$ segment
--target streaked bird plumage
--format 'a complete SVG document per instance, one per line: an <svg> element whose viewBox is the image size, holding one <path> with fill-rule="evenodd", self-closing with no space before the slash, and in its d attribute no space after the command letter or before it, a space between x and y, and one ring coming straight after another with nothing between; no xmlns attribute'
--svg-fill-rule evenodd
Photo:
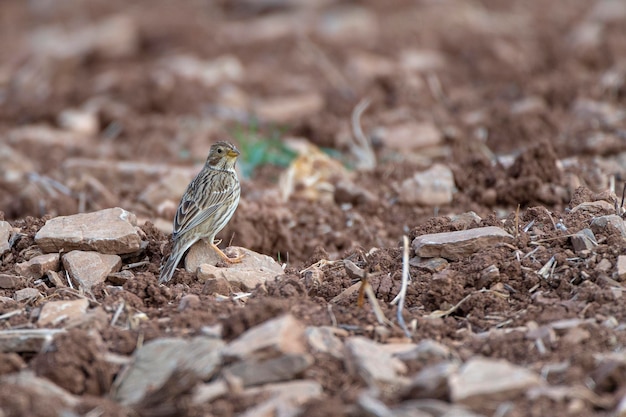
<svg viewBox="0 0 626 417"><path fill-rule="evenodd" d="M171 254L161 268L159 282L164 283L171 279L178 264L188 249L200 239L206 240L224 260L231 263L239 262L241 258L228 258L214 243L214 238L226 225L233 215L238 205L240 196L240 184L235 169L237 157L241 154L233 144L221 140L212 145L207 159L203 168L188 186L182 198L175 215L172 239L173 245Z"/></svg>

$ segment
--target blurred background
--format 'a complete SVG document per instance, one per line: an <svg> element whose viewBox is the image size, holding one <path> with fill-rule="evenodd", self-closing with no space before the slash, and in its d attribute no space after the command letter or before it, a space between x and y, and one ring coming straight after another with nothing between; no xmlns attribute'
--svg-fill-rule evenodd
<svg viewBox="0 0 626 417"><path fill-rule="evenodd" d="M243 152L239 167L245 200L225 235L255 250L276 254L295 248L303 260L319 243L337 252L355 245L382 245L395 242L403 232L437 213L458 213L472 209L482 215L540 203L554 209L564 207L580 184L601 192L622 179L626 168L626 84L626 2L615 0L553 2L535 1L388 0L237 0L229 1L109 0L1 0L0 5L0 208L6 219L62 215L120 205L167 232L180 196L205 159L211 143L221 138L235 141ZM371 104L355 118L354 110L364 98ZM368 142L359 141L358 124Z"/></svg>

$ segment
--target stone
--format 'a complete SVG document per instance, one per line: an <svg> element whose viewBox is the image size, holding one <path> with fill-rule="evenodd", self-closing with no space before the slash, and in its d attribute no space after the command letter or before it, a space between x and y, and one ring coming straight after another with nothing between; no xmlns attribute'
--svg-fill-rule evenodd
<svg viewBox="0 0 626 417"><path fill-rule="evenodd" d="M208 87L213 87L223 83L242 80L244 76L244 67L239 59L233 55L223 55L211 60L203 60L191 55L181 55L168 58L162 62L168 69L178 76L186 79L199 82Z"/></svg>
<svg viewBox="0 0 626 417"><path fill-rule="evenodd" d="M292 353L297 354L306 353L306 343L304 335L305 329L302 323L291 315L287 314L267 321L248 330L242 334L226 346L223 353L224 356L241 360L244 359L254 359L261 360L273 358Z"/></svg>
<svg viewBox="0 0 626 417"><path fill-rule="evenodd" d="M460 231L429 234L422 235L415 238L412 243L412 247L418 256L425 257L442 257L452 261L456 261L464 258L487 246L493 246L499 243L509 243L515 238L499 227L493 226L488 226Z"/></svg>
<svg viewBox="0 0 626 417"><path fill-rule="evenodd" d="M66 331L62 329L20 329L16 330L0 330L0 352L33 353L39 352L49 345L57 334L64 332Z"/></svg>
<svg viewBox="0 0 626 417"><path fill-rule="evenodd" d="M194 390L193 395L191 402L193 405L197 405L206 404L230 392L230 388L227 382L221 379L211 382L197 385Z"/></svg>
<svg viewBox="0 0 626 417"><path fill-rule="evenodd" d="M49 271L58 271L60 266L60 257L58 253L50 253L33 257L29 260L15 265L15 272L22 276L33 279L39 279Z"/></svg>
<svg viewBox="0 0 626 417"><path fill-rule="evenodd" d="M416 173L414 176L403 181L400 186L398 192L400 202L408 205L417 204L427 206L438 206L452 202L455 185L453 174L451 170L447 166L440 164L434 164L431 168L425 171Z"/></svg>
<svg viewBox="0 0 626 417"><path fill-rule="evenodd" d="M104 58L118 58L131 56L137 52L140 42L138 26L130 16L120 14L111 16L80 28L69 30L62 26L47 27L34 31L30 40L32 52L35 56L52 58L62 60L84 57L90 54L95 54Z"/></svg>
<svg viewBox="0 0 626 417"><path fill-rule="evenodd" d="M243 391L243 396L253 398L257 397L262 398L270 398L260 404L249 409L244 413L239 415L242 417L260 417L265 416L272 417L279 416L283 417L290 416L296 417L302 414L298 411L298 407L311 400L321 397L323 394L323 388L318 382L311 380L297 380L282 383L268 384L258 387L249 388Z"/></svg>
<svg viewBox="0 0 626 417"><path fill-rule="evenodd" d="M285 96L279 96L266 99L259 101L254 107L254 111L259 119L268 123L276 123L280 124L298 121L303 118L317 114L322 110L325 104L324 98L319 92L307 92Z"/></svg>
<svg viewBox="0 0 626 417"><path fill-rule="evenodd" d="M190 272L197 273L198 280L214 280L225 279L230 284L239 288L244 291L252 290L258 285L284 274L282 267L269 256L257 253L243 247L230 247L224 250L227 255L234 256L243 255L241 262L222 267L214 266L222 261L214 249L202 240L193 245L188 252L185 259L185 268Z"/></svg>
<svg viewBox="0 0 626 417"><path fill-rule="evenodd" d="M241 361L229 366L222 371L224 375L231 375L240 379L243 387L247 387L292 380L311 366L314 361L313 357L307 354L287 354L277 358L273 358L259 362L253 359Z"/></svg>
<svg viewBox="0 0 626 417"><path fill-rule="evenodd" d="M0 289L11 289L15 288L21 284L22 280L20 277L12 275L6 274L0 274Z"/></svg>
<svg viewBox="0 0 626 417"><path fill-rule="evenodd" d="M0 377L0 385L8 387L13 386L19 387L19 392L26 391L30 393L27 397L23 392L24 398L35 398L45 404L49 401L51 405L61 403L63 407L70 409L78 406L82 402L80 398L72 394L46 378L36 376L32 370L25 370L20 372L6 375ZM64 415L68 410L59 410L59 413L52 412L48 415Z"/></svg>
<svg viewBox="0 0 626 417"><path fill-rule="evenodd" d="M42 308L37 322L39 326L45 327L50 325L55 326L62 322L67 326L74 322L80 321L86 313L89 306L89 301L85 298L82 298L74 300L51 301L44 304Z"/></svg>
<svg viewBox="0 0 626 417"><path fill-rule="evenodd" d="M136 229L137 224L135 215L123 209L117 207L99 211L58 217L48 220L35 236L35 243L45 252L53 252L78 250L85 251L95 251L105 254L126 254L136 252L141 248L141 239Z"/></svg>
<svg viewBox="0 0 626 417"><path fill-rule="evenodd" d="M188 185L193 178L188 171L174 170L173 171L166 173L159 181L153 182L139 195L139 201L145 204L149 207L159 207L165 200L174 200L178 202L184 193ZM177 207L177 203L175 202L174 213Z"/></svg>
<svg viewBox="0 0 626 417"><path fill-rule="evenodd" d="M58 115L57 120L58 125L62 128L76 133L91 137L94 137L100 130L98 115L92 111L76 109L65 109Z"/></svg>
<svg viewBox="0 0 626 417"><path fill-rule="evenodd" d="M451 404L447 401L432 399L417 399L403 402L393 408L393 417L429 417L433 416L442 417L484 417L484 415L475 413L462 406Z"/></svg>
<svg viewBox="0 0 626 417"><path fill-rule="evenodd" d="M415 258L411 258L409 262L411 266L414 266L432 273L440 272L448 267L449 263L446 259L440 257L432 258L422 259L418 257L413 257Z"/></svg>
<svg viewBox="0 0 626 417"><path fill-rule="evenodd" d="M195 294L188 294L184 296L183 296L180 301L178 306L178 310L180 311L184 311L184 310L196 308L201 306L201 301L199 296Z"/></svg>
<svg viewBox="0 0 626 417"><path fill-rule="evenodd" d="M10 247L9 241L13 232L13 229L9 222L4 221L0 221L0 256L9 251Z"/></svg>
<svg viewBox="0 0 626 417"><path fill-rule="evenodd" d="M580 252L584 250L590 251L594 249L598 244L592 229L586 228L579 231L570 238L573 247L575 252Z"/></svg>
<svg viewBox="0 0 626 417"><path fill-rule="evenodd" d="M575 213L579 211L592 215L597 215L605 213L614 213L615 209L614 205L604 200L597 200L599 201L588 202L584 202L578 205L571 209L570 213Z"/></svg>
<svg viewBox="0 0 626 417"><path fill-rule="evenodd" d="M370 191L357 185L351 181L345 180L340 180L335 184L334 195L334 199L337 204L351 204L355 206L362 205L373 204L378 198Z"/></svg>
<svg viewBox="0 0 626 417"><path fill-rule="evenodd" d="M187 340L178 338L161 338L152 340L136 350L131 363L118 376L114 384L116 388L112 395L114 399L124 405L138 404L148 393L157 390L177 371L192 371L199 379L208 380L213 376L221 362L221 356L220 352L224 345L223 340L199 336Z"/></svg>
<svg viewBox="0 0 626 417"><path fill-rule="evenodd" d="M68 285L68 284L61 276L58 272L54 271L49 271L45 274L50 284L57 288L61 288L69 286Z"/></svg>
<svg viewBox="0 0 626 417"><path fill-rule="evenodd" d="M394 356L403 361L407 361L419 363L429 363L449 360L455 357L454 353L446 346L432 339L425 339L414 345L410 345L410 349L394 354Z"/></svg>
<svg viewBox="0 0 626 417"><path fill-rule="evenodd" d="M42 297L41 293L36 289L34 288L30 287L26 288L15 291L14 295L14 299L19 302L22 301L33 300Z"/></svg>
<svg viewBox="0 0 626 417"><path fill-rule="evenodd" d="M309 346L313 352L328 354L337 359L343 359L344 355L343 351L344 347L342 341L336 336L336 328L327 326L316 327L314 326L306 327L305 335Z"/></svg>
<svg viewBox="0 0 626 417"><path fill-rule="evenodd" d="M622 237L626 238L626 226L623 219L617 215L605 215L592 219L591 224L591 229L596 233L601 233L607 228L609 224L615 228L619 231Z"/></svg>
<svg viewBox="0 0 626 417"><path fill-rule="evenodd" d="M473 408L477 407L495 409L501 402L517 398L530 388L536 387L542 384L540 376L529 370L512 364L507 361L478 357L473 357L464 364L458 373L451 375L448 382L450 387L451 398L454 403L459 403Z"/></svg>
<svg viewBox="0 0 626 417"><path fill-rule="evenodd" d="M406 50L401 52L400 61L400 65L404 70L418 72L429 72L440 68L445 65L446 61L443 54L437 51L431 50Z"/></svg>
<svg viewBox="0 0 626 417"><path fill-rule="evenodd" d="M362 337L351 337L345 343L345 358L344 362L348 372L361 378L368 386L380 389L385 392L394 391L403 385L408 381L399 374L404 373L408 370L403 362L394 357L377 343L369 339Z"/></svg>
<svg viewBox="0 0 626 417"><path fill-rule="evenodd" d="M403 152L428 147L441 145L443 141L443 134L432 122L423 122L411 121L409 122L399 123L385 128L382 139L385 146Z"/></svg>
<svg viewBox="0 0 626 417"><path fill-rule="evenodd" d="M611 261L605 258L602 258L595 267L595 270L606 273L610 271L613 267Z"/></svg>
<svg viewBox="0 0 626 417"><path fill-rule="evenodd" d="M480 225L482 218L473 211L463 213L456 215L449 215L448 217L451 221L451 225L457 230L466 230L471 228L471 227Z"/></svg>
<svg viewBox="0 0 626 417"><path fill-rule="evenodd" d="M617 274L619 279L622 280L626 279L626 255L619 255L617 261Z"/></svg>
<svg viewBox="0 0 626 417"><path fill-rule="evenodd" d="M449 390L448 381L450 377L458 371L459 365L455 362L442 362L424 368L414 376L411 379L407 387L403 389L403 393L402 397L415 399L422 398L429 398L445 400L449 397Z"/></svg>
<svg viewBox="0 0 626 417"><path fill-rule="evenodd" d="M88 252L75 250L63 255L62 259L64 267L74 284L86 291L90 291L93 286L104 282L109 274L120 270L122 263L121 258L117 255L109 255L96 252Z"/></svg>
<svg viewBox="0 0 626 417"><path fill-rule="evenodd" d="M124 270L108 274L106 280L113 284L121 286L130 280L134 279L135 276L132 271L128 270Z"/></svg>
<svg viewBox="0 0 626 417"><path fill-rule="evenodd" d="M355 41L363 42L364 40L377 38L379 31L379 23L377 15L364 7L356 6L344 6L330 9L320 17L315 29L318 35L328 41L334 44Z"/></svg>

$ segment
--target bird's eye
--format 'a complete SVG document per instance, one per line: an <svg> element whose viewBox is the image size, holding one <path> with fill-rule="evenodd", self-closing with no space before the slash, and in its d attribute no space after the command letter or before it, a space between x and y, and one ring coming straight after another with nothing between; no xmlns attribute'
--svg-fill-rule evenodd
<svg viewBox="0 0 626 417"><path fill-rule="evenodd" d="M218 148L217 152L221 154L223 151L223 149L222 148Z"/></svg>

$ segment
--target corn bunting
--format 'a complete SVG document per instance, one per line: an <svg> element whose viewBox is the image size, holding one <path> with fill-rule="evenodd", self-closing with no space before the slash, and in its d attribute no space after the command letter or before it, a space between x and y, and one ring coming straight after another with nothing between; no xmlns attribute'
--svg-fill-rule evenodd
<svg viewBox="0 0 626 417"><path fill-rule="evenodd" d="M171 279L178 264L185 253L192 245L201 239L205 239L223 260L230 263L241 262L241 257L229 258L214 244L215 235L224 228L234 213L238 205L240 196L240 184L235 169L235 165L240 152L234 145L223 141L212 144L207 160L203 168L188 186L181 200L174 219L173 236L173 248L170 256L161 269L159 283L167 282Z"/></svg>

